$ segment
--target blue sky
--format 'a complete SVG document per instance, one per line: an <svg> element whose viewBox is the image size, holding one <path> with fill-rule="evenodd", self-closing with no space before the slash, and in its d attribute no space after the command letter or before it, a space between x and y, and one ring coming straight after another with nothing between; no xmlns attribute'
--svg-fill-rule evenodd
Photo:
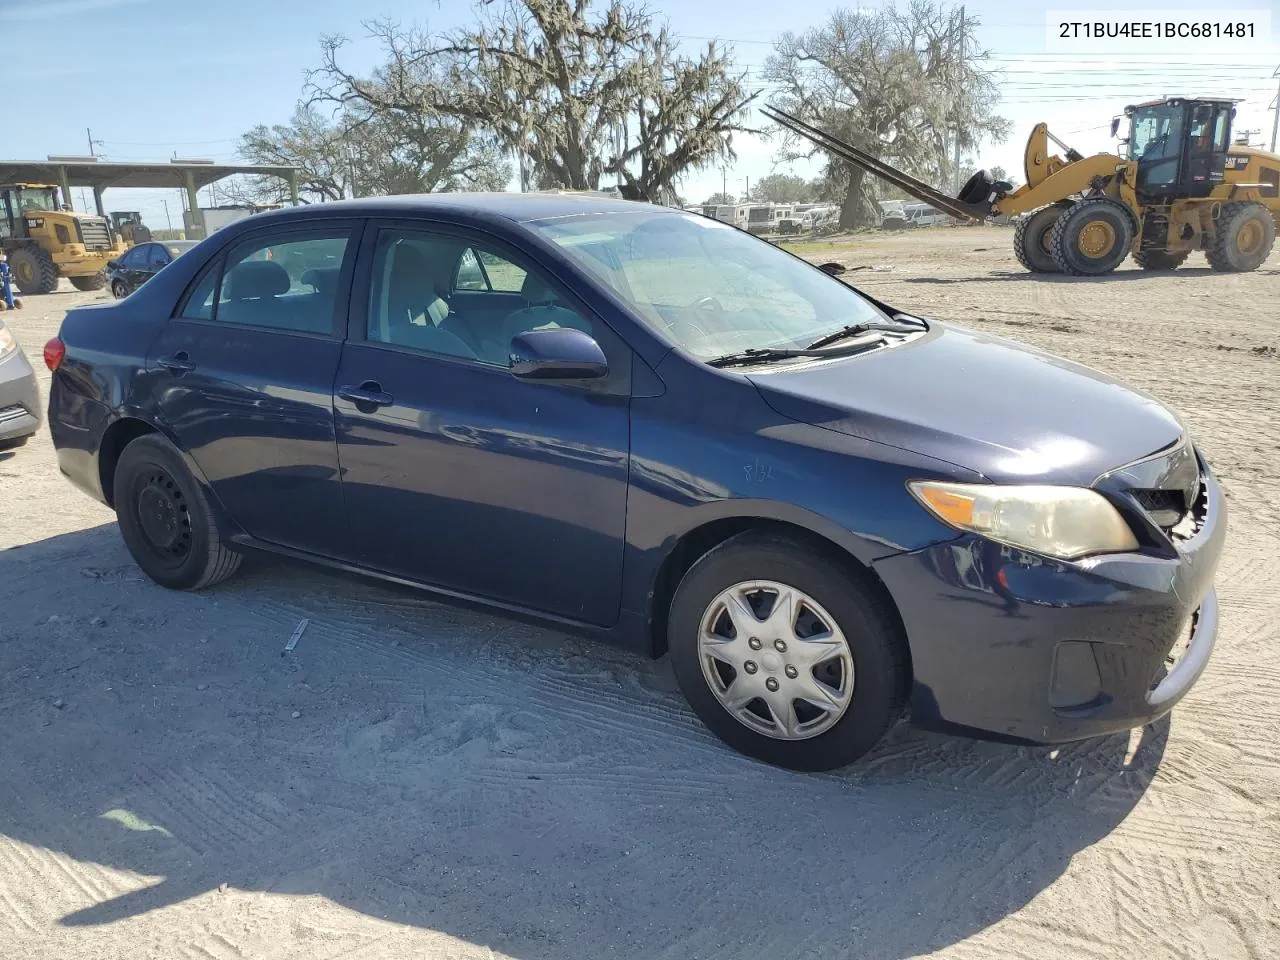
<svg viewBox="0 0 1280 960"><path fill-rule="evenodd" d="M233 161L238 135L255 124L287 121L301 92L305 71L319 62L319 35L336 32L352 38L345 61L358 71L374 65L377 47L364 39L360 21L376 15L443 29L472 21L475 6L450 0L51 0L0 0L0 25L8 86L0 153L11 159L42 159L49 154L83 154L88 149L86 127L92 130L96 151L113 160L164 160L175 154ZM1109 149L1108 122L1126 103L1168 94L1222 94L1244 98L1236 129L1263 129L1269 140L1280 48L1273 35L1266 48L1192 55L1121 53L1097 55L1046 52L1045 10L1098 9L1100 0L1011 3L982 0L966 3L967 13L980 19L980 38L1003 71L1004 113L1014 124L1009 143L983 146L974 161L1018 170L1027 132L1040 119L1084 153ZM650 7L693 47L714 36L731 41L740 63L752 72L752 87L765 87L755 76L778 34L820 24L836 5L828 0L650 0ZM690 177L680 191L691 200L700 201L725 182L734 194L752 180L779 169L809 176L816 166L775 164L776 144L745 135L734 142L740 157L727 172L712 169ZM152 227L165 226L164 199L177 225L182 205L178 191L107 191L107 209L140 209ZM1280 0L1229 0L1229 8L1272 10L1273 30L1280 25ZM1206 10L1204 1L1165 0L1156 5L1125 4L1126 8ZM68 41L63 48L39 40L56 37Z"/></svg>

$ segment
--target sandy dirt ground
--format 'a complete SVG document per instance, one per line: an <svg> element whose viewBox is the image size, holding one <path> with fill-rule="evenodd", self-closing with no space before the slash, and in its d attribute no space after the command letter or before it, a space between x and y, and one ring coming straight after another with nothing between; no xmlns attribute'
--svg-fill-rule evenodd
<svg viewBox="0 0 1280 960"><path fill-rule="evenodd" d="M240 577L202 594L170 593L143 580L124 549L111 515L59 478L47 432L0 460L0 913L0 957L103 959L520 958L524 960L771 958L1274 958L1280 955L1280 337L1280 253L1253 275L1212 275L1199 257L1171 276L1123 270L1108 279L1032 278L1017 268L1007 229L944 229L811 249L813 259L893 267L848 277L890 303L1033 343L1124 378L1177 408L1220 473L1229 496L1231 535L1219 575L1223 620L1218 649L1203 679L1170 718L1140 733L1049 750L985 744L897 728L867 761L830 776L797 775L734 755L697 723L677 692L668 666L546 631L436 605L420 594L264 558L251 558ZM68 292L29 299L26 312L6 315L33 362L67 308L97 295ZM311 622L292 654L281 653L300 618Z"/></svg>

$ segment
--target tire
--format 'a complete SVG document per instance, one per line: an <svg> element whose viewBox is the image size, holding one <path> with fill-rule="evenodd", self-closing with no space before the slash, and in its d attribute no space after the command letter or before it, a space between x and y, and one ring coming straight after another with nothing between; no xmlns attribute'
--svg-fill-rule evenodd
<svg viewBox="0 0 1280 960"><path fill-rule="evenodd" d="M106 272L103 270L97 273L86 276L70 277L69 280L76 289L80 291L94 291L104 289L106 285Z"/></svg>
<svg viewBox="0 0 1280 960"><path fill-rule="evenodd" d="M1049 251L1048 242L1054 225L1066 210L1071 206L1070 202L1060 202L1040 209L1019 221L1015 228L1014 249L1017 259L1024 268L1033 273L1058 273L1060 269Z"/></svg>
<svg viewBox="0 0 1280 960"><path fill-rule="evenodd" d="M6 451L22 447L30 440L32 433L28 435L0 440L0 452Z"/></svg>
<svg viewBox="0 0 1280 960"><path fill-rule="evenodd" d="M968 179L959 192L958 199L965 203L978 204L988 199L994 187L994 182L985 170L979 170Z"/></svg>
<svg viewBox="0 0 1280 960"><path fill-rule="evenodd" d="M242 556L224 547L214 517L203 491L186 467L181 456L168 440L157 434L147 434L130 441L121 454L116 467L113 490L119 527L126 545L143 572L155 582L171 589L193 590L211 586L231 576L240 566Z"/></svg>
<svg viewBox="0 0 1280 960"><path fill-rule="evenodd" d="M721 740L743 753L771 764L803 771L825 771L850 764L871 749L902 715L909 678L907 647L898 618L887 596L811 548L786 537L749 532L733 537L698 560L685 575L675 593L669 613L668 644L677 681L695 713ZM799 595L791 622L762 619L780 592L771 588L790 589ZM739 598L749 605L736 608L743 632L729 626L726 596ZM835 643L818 645L808 639L819 622L832 628ZM823 699L827 708L819 709L801 697L785 698L787 690ZM767 707L764 696L786 705L776 712ZM749 696L734 710L725 702L736 696ZM716 639L703 643L704 628ZM782 715L793 728L784 734ZM760 607L749 606L751 597L760 601ZM760 637L741 636L759 629Z"/></svg>
<svg viewBox="0 0 1280 960"><path fill-rule="evenodd" d="M56 289L59 275L57 267L48 252L38 247L29 245L20 247L9 252L9 263L15 283L22 294L29 295L53 293Z"/></svg>
<svg viewBox="0 0 1280 960"><path fill-rule="evenodd" d="M1127 256L1135 234L1135 223L1126 206L1106 196L1078 201L1056 221L1053 227L1049 242L1049 250L1060 270L1075 275L1097 276L1114 271Z"/></svg>
<svg viewBox="0 0 1280 960"><path fill-rule="evenodd" d="M1268 208L1258 202L1238 202L1224 205L1218 219L1216 235L1212 243L1206 250L1206 257L1213 270L1225 272L1247 272L1257 269L1270 256L1276 237L1276 222Z"/></svg>
<svg viewBox="0 0 1280 960"><path fill-rule="evenodd" d="M120 280L115 280L111 286L111 292L116 299L123 299L128 296L129 292L124 282Z"/></svg>
<svg viewBox="0 0 1280 960"><path fill-rule="evenodd" d="M1141 250L1134 254L1135 263L1143 270L1154 271L1171 271L1183 264L1189 255L1187 251L1174 253L1158 250Z"/></svg>

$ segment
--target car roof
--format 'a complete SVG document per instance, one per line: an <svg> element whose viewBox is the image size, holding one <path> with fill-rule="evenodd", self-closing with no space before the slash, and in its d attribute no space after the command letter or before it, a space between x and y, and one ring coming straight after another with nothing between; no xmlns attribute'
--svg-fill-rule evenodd
<svg viewBox="0 0 1280 960"><path fill-rule="evenodd" d="M653 212L669 210L658 205L578 193L531 193L497 192L473 193L449 192L344 200L293 207L256 214L252 219L256 223L335 216L401 217L427 214L473 216L477 214L501 217L518 223L588 213ZM684 214L680 209L670 209L671 214Z"/></svg>

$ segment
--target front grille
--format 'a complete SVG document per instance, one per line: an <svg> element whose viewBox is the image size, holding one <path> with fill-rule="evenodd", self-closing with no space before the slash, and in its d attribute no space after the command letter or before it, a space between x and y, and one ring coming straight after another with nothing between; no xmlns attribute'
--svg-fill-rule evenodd
<svg viewBox="0 0 1280 960"><path fill-rule="evenodd" d="M1156 524L1167 531L1173 528L1181 519L1187 510L1183 493L1179 490L1157 489L1139 489L1132 492L1137 502L1151 517Z"/></svg>
<svg viewBox="0 0 1280 960"><path fill-rule="evenodd" d="M1131 489L1130 493L1136 502L1159 527L1174 541L1188 540L1198 533L1206 519L1208 506L1208 495L1206 483L1200 482L1197 486L1195 500L1188 507L1182 490L1158 489Z"/></svg>
<svg viewBox="0 0 1280 960"><path fill-rule="evenodd" d="M107 250L111 248L111 236L105 219L96 217L84 217L77 220L78 229L83 243L88 250Z"/></svg>
<svg viewBox="0 0 1280 960"><path fill-rule="evenodd" d="M14 405L0 409L0 426L8 422L19 419L27 415L26 409L20 405Z"/></svg>

